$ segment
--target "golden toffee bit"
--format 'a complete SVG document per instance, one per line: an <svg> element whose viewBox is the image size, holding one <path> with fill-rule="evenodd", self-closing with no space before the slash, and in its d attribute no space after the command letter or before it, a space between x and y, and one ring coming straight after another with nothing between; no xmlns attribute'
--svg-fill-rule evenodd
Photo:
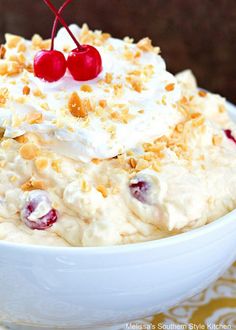
<svg viewBox="0 0 236 330"><path fill-rule="evenodd" d="M22 91L23 95L29 95L30 93L30 87L26 85L24 86Z"/></svg>
<svg viewBox="0 0 236 330"><path fill-rule="evenodd" d="M87 112L79 96L76 92L73 92L70 96L68 103L68 107L71 114L75 117L85 118L87 116Z"/></svg>
<svg viewBox="0 0 236 330"><path fill-rule="evenodd" d="M19 151L22 158L26 160L32 160L36 158L39 154L39 148L34 144L29 142L23 145L22 145Z"/></svg>

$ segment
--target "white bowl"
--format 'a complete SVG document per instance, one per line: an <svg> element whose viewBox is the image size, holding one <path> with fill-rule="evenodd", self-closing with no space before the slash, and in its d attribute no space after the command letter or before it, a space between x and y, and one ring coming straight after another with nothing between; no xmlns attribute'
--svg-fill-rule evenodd
<svg viewBox="0 0 236 330"><path fill-rule="evenodd" d="M162 311L199 292L219 277L236 258L236 209L225 216L208 225L180 235L151 242L120 246L92 248L60 248L19 245L0 241L0 321L11 323L11 329L35 329L42 327L52 329L106 329L106 326L112 326L149 316ZM228 104L230 113L236 110L234 106Z"/></svg>

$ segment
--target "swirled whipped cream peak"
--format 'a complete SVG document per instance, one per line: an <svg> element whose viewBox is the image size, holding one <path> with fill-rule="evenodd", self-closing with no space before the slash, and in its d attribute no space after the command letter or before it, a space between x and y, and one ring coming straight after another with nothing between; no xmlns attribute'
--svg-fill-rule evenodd
<svg viewBox="0 0 236 330"><path fill-rule="evenodd" d="M71 29L80 42L93 44L100 52L103 62L103 71L96 79L85 82L74 81L69 74L57 82L49 83L35 77L32 68L33 59L37 50L49 47L49 41L43 41L37 34L30 42L20 37L7 34L4 48L4 58L0 65L0 83L4 88L6 98L1 110L0 124L5 130L4 136L14 138L29 132L38 134L45 139L49 149L76 160L89 161L93 159L105 159L114 157L132 148L136 148L145 141L150 142L157 137L170 134L171 129L181 120L182 116L180 112L176 111L176 103L180 97L180 89L177 84L176 78L166 70L165 62L159 54L159 48L153 47L150 40L146 38L135 44L128 38L121 40L112 38L109 34L102 33L98 31L91 32L85 24L82 28L72 24ZM58 33L55 42L56 48L66 54L75 47L64 27Z"/></svg>
<svg viewBox="0 0 236 330"><path fill-rule="evenodd" d="M0 240L20 243L62 246L102 246L132 243L168 237L209 223L228 213L236 207L236 126L228 113L226 100L218 95L199 89L191 71L187 70L175 76L167 72L164 61L159 54L159 48L154 47L147 37L135 44L128 38L119 40L99 31L91 32L85 24L82 28L72 24L71 29L81 43L96 46L102 56L103 70L95 80L83 82L74 81L69 72L57 82L48 83L35 77L32 65L35 54L40 50L50 48L50 40L44 40L36 35L29 41L14 35L6 35L6 42L0 49ZM56 48L67 56L74 45L65 30L61 28L55 41Z"/></svg>

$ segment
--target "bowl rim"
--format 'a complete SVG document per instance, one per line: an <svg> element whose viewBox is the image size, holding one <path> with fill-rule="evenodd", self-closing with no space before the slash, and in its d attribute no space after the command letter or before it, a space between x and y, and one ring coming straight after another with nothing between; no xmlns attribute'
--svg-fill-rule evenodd
<svg viewBox="0 0 236 330"><path fill-rule="evenodd" d="M227 225L228 226L232 221L236 221L236 208L231 211L223 216L209 223L197 228L171 236L158 239L141 242L118 245L105 246L89 247L80 246L76 247L68 246L54 246L18 243L7 241L0 240L0 249L3 248L16 249L22 251L29 252L45 252L55 254L61 253L66 254L87 254L91 255L102 254L112 254L134 252L142 251L164 247L182 243L186 241L206 235ZM236 116L236 105L226 100L227 111L228 109L229 114L234 112L234 116Z"/></svg>

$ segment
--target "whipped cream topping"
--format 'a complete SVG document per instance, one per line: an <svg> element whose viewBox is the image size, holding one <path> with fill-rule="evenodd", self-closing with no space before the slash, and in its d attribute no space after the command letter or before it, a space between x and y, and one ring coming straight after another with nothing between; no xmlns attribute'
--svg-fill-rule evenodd
<svg viewBox="0 0 236 330"><path fill-rule="evenodd" d="M128 150L135 148L141 143L151 141L155 138L169 134L171 130L182 118L175 105L180 97L180 91L175 77L166 70L165 62L149 44L148 38L136 44L131 43L127 38L124 41L107 36L99 45L95 45L101 54L103 62L103 71L96 79L86 82L76 82L67 72L64 78L54 83L48 83L35 77L33 73L25 70L18 74L11 77L0 75L0 84L6 89L8 96L7 102L2 106L0 117L0 125L5 131L4 136L13 138L28 132L32 132L38 134L44 138L48 148L62 155L76 160L89 161L95 158L102 159L111 158ZM68 109L68 102L71 95L76 92L87 112L86 118L78 118L73 116ZM67 54L74 46L65 30L61 29L58 34L55 43L57 49ZM23 53L25 63L31 66L36 50L32 42L21 39L20 43L24 45L25 49ZM19 51L10 47L7 42L5 59L10 59L15 56L19 56ZM71 29L77 38L83 41L84 30L73 24ZM42 121L33 123L26 119L32 113L42 115ZM22 95L22 90L26 84L30 89L29 95Z"/></svg>

